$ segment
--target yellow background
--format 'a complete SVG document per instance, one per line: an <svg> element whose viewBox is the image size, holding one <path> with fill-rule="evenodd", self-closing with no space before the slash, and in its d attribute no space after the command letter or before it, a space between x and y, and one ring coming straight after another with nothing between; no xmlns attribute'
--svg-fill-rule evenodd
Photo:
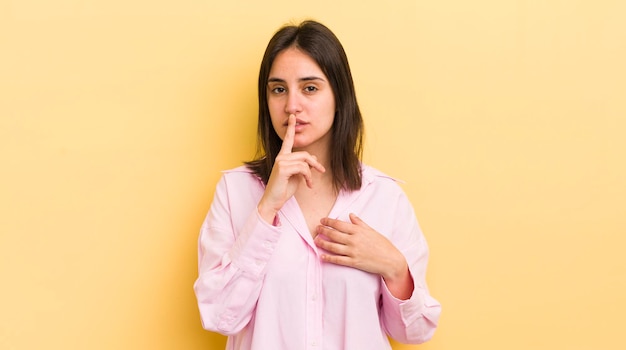
<svg viewBox="0 0 626 350"><path fill-rule="evenodd" d="M482 349L625 349L623 331L626 312L626 136L626 5L621 1L492 0L394 1L252 1L0 0L0 349L222 349L225 338L201 329L192 288L196 273L196 238L221 170L251 158L254 150L257 71L267 40L286 21L313 17L327 24L343 42L351 62L366 126L366 162L402 180L432 249L428 278L432 294L444 304L440 327L432 342L416 348L433 350ZM396 344L393 349L414 348Z"/></svg>

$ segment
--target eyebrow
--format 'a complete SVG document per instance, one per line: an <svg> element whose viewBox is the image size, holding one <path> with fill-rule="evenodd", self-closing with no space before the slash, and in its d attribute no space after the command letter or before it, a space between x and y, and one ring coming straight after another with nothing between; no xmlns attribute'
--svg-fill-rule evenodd
<svg viewBox="0 0 626 350"><path fill-rule="evenodd" d="M315 76L306 76L308 77L299 78L298 80L299 82L312 81L318 80L322 81L326 81L323 78ZM277 82L284 83L285 81L286 80L279 78L275 77L271 77L269 78L268 79L268 83Z"/></svg>

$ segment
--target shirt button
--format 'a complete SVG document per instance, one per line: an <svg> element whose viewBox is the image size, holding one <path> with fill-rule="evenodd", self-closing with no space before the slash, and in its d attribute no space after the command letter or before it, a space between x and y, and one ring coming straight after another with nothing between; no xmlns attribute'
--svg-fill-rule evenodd
<svg viewBox="0 0 626 350"><path fill-rule="evenodd" d="M316 301L317 297L314 293L311 297L311 301Z"/></svg>
<svg viewBox="0 0 626 350"><path fill-rule="evenodd" d="M316 341L312 341L314 342L311 342L311 346L316 347L317 346L317 342Z"/></svg>
<svg viewBox="0 0 626 350"><path fill-rule="evenodd" d="M262 260L256 260L255 262L257 266L259 266L263 264Z"/></svg>

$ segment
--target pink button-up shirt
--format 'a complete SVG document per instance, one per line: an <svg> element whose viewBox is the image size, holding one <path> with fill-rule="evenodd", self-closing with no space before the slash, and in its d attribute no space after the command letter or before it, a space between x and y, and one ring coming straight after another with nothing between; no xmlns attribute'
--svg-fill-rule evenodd
<svg viewBox="0 0 626 350"><path fill-rule="evenodd" d="M430 339L437 325L441 308L439 303L430 296L425 282L428 248L408 199L394 180L368 166L363 166L362 189L353 192L341 191L328 217L349 221L348 213L355 213L371 227L388 238L406 257L415 288L409 300L399 300L392 296L380 276L356 269L323 262L295 198L288 200L280 211L275 226L267 223L260 217L256 208L264 190L263 182L244 166L225 172L217 186L213 203L201 229L199 241L199 276L194 286L204 329L228 335L227 350L300 350L304 349L347 350L374 350L391 349L387 335L403 343L419 343Z"/></svg>

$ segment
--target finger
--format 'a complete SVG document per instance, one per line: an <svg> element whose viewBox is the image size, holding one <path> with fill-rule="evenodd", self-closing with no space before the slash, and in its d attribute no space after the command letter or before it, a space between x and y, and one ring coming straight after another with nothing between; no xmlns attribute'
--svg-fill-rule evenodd
<svg viewBox="0 0 626 350"><path fill-rule="evenodd" d="M284 160L279 163L278 171L281 177L288 179L292 177L292 176L301 175L304 179L308 187L312 187L312 180L311 169L309 165L305 162L301 161L286 161Z"/></svg>
<svg viewBox="0 0 626 350"><path fill-rule="evenodd" d="M321 172L325 172L325 168L317 159L317 157L308 153L309 152L297 152L299 153L303 153L303 161L307 162L310 167L315 169Z"/></svg>
<svg viewBox="0 0 626 350"><path fill-rule="evenodd" d="M295 135L295 131L296 119L295 115L291 114L288 119L288 123L287 128L279 154L287 154L291 153L293 147Z"/></svg>
<svg viewBox="0 0 626 350"><path fill-rule="evenodd" d="M307 186L307 187L311 188L313 187L313 183L310 166L305 162L299 162L295 164L294 163L295 170L294 174L298 174L302 176L304 179Z"/></svg>
<svg viewBox="0 0 626 350"><path fill-rule="evenodd" d="M322 254L321 259L326 262L332 263L338 265L346 266L351 267L355 267L350 257L338 255L334 255Z"/></svg>
<svg viewBox="0 0 626 350"><path fill-rule="evenodd" d="M358 226L361 226L366 228L370 228L362 219L355 214L350 212L349 217L352 223Z"/></svg>
<svg viewBox="0 0 626 350"><path fill-rule="evenodd" d="M308 175L303 175L306 184L308 188L312 189L313 187L313 183L312 178L309 172Z"/></svg>
<svg viewBox="0 0 626 350"><path fill-rule="evenodd" d="M318 236L323 236L325 240L330 241L344 245L348 245L350 242L350 235L345 233L325 226L319 225L317 228L317 232Z"/></svg>
<svg viewBox="0 0 626 350"><path fill-rule="evenodd" d="M326 251L336 255L343 255L347 256L349 252L349 248L347 246L324 239L322 235L318 235L314 240L316 246Z"/></svg>
<svg viewBox="0 0 626 350"><path fill-rule="evenodd" d="M316 156L310 154L310 153L303 151L299 151L301 152L295 152L291 153L289 157L293 157L293 159L298 159L303 161L307 163L310 167L315 169L321 172L325 172L325 167L318 161Z"/></svg>
<svg viewBox="0 0 626 350"><path fill-rule="evenodd" d="M314 155L310 156L312 157L313 162L310 162L311 167L323 173L325 172L325 167L318 161L316 156Z"/></svg>
<svg viewBox="0 0 626 350"><path fill-rule="evenodd" d="M323 225L338 230L347 234L351 234L355 232L355 224L336 219L334 219L326 217L321 219L320 222Z"/></svg>

